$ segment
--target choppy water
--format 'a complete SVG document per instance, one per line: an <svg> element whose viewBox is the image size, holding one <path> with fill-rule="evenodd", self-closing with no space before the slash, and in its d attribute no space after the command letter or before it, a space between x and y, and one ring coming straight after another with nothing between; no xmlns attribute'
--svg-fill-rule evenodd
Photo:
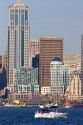
<svg viewBox="0 0 83 125"><path fill-rule="evenodd" d="M83 125L83 108L79 108L67 109L61 109L62 112L67 112L68 114L68 118L66 119L62 118L56 119L35 119L34 116L34 112L37 111L37 108L0 108L0 125Z"/></svg>

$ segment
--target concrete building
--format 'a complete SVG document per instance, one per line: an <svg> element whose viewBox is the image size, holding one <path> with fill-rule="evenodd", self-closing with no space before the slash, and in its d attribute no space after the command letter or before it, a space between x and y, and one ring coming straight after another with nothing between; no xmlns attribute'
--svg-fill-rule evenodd
<svg viewBox="0 0 83 125"><path fill-rule="evenodd" d="M38 68L33 68L27 69L23 67L21 67L17 69L14 69L13 76L14 90L13 89L14 93L22 94L23 93L27 93L25 94L29 93L34 92L36 91L37 92L38 91L39 93L38 89L37 85L38 87ZM37 88L37 91L36 90Z"/></svg>
<svg viewBox="0 0 83 125"><path fill-rule="evenodd" d="M30 91L33 93L39 93L39 85L34 85L34 83L31 87L32 90Z"/></svg>
<svg viewBox="0 0 83 125"><path fill-rule="evenodd" d="M68 77L68 68L66 68L60 58L56 57L51 61L50 65L51 79L51 94L54 95L56 94L60 95L64 95L66 89L69 83L67 82L69 82Z"/></svg>
<svg viewBox="0 0 83 125"><path fill-rule="evenodd" d="M8 61L9 67L8 65L9 69L9 88L11 88L11 93L13 90L13 69L16 68L16 69L20 67L24 67L23 66L27 68L29 67L29 47L30 35L29 31L30 33L30 28L29 13L29 9L28 5L26 5L22 3L18 0L16 0L14 4L10 6L9 7L9 16L8 31Z"/></svg>
<svg viewBox="0 0 83 125"><path fill-rule="evenodd" d="M56 57L60 57L60 58L63 62L63 38L40 38L40 51L39 64L40 68L39 66L39 78L41 79L39 79L41 90L41 92L43 88L42 87L46 88L51 86L51 81L50 68L50 64L53 58Z"/></svg>
<svg viewBox="0 0 83 125"><path fill-rule="evenodd" d="M79 54L75 54L77 55L64 55L63 58L64 65L69 68L70 72L70 73L74 71L80 71L81 69L81 59Z"/></svg>
<svg viewBox="0 0 83 125"><path fill-rule="evenodd" d="M71 73L71 77L69 87L69 91L68 89L69 92L68 97L71 101L73 99L74 100L79 99L80 96L81 98L81 81L79 72L75 71Z"/></svg>
<svg viewBox="0 0 83 125"><path fill-rule="evenodd" d="M44 87L45 86L41 87L41 94L44 95L51 95L51 86L46 86Z"/></svg>
<svg viewBox="0 0 83 125"><path fill-rule="evenodd" d="M29 101L29 103L32 99L32 93L26 93L28 94L24 93L20 94L16 93L11 93L10 98L10 100L14 100L25 101Z"/></svg>
<svg viewBox="0 0 83 125"><path fill-rule="evenodd" d="M28 70L26 69L27 68L21 67L17 69L14 69L13 76L14 90L13 89L14 92L19 94L19 93L23 94L21 93L27 93L31 92L31 87L30 82L29 84L27 78Z"/></svg>

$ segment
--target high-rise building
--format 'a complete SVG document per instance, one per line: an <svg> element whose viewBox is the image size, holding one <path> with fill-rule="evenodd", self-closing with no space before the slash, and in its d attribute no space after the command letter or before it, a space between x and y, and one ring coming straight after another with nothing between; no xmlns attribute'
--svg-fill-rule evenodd
<svg viewBox="0 0 83 125"><path fill-rule="evenodd" d="M8 32L8 57L9 73L9 86L12 86L13 82L13 70L14 68L23 67L23 66L27 68L29 67L29 45L30 35L29 31L30 33L29 17L29 9L28 5L23 4L21 1L22 0L16 0L14 4L10 6L9 7L9 17Z"/></svg>
<svg viewBox="0 0 83 125"><path fill-rule="evenodd" d="M13 75L14 89L14 93L22 93L20 94L25 93L26 93L26 94L30 92L34 92L32 90L32 88L39 89L37 88L38 86L38 68L32 68L26 69L28 68L20 67L22 68L14 69Z"/></svg>
<svg viewBox="0 0 83 125"><path fill-rule="evenodd" d="M62 63L61 59L56 57L56 58L53 59L50 64L51 79L51 94L53 95L57 94L64 95L65 91L66 90L69 83L68 83L69 81L68 72L69 74L68 70L69 69L65 67L63 61Z"/></svg>
<svg viewBox="0 0 83 125"><path fill-rule="evenodd" d="M45 87L43 88L48 87L52 86L51 85L51 79L50 68L50 64L53 59L53 58L58 57L63 61L63 38L40 38L40 56L39 59L40 57L39 63L40 63L39 67L40 65L39 70L39 77L40 75L39 79L40 77L39 81L40 83L40 87Z"/></svg>
<svg viewBox="0 0 83 125"><path fill-rule="evenodd" d="M79 99L79 98L81 95L81 83L80 76L79 72L75 71L71 73L70 81L69 88L69 96L68 94L70 100L71 99L75 99L73 100L78 99Z"/></svg>
<svg viewBox="0 0 83 125"><path fill-rule="evenodd" d="M81 35L81 85L82 89L81 87L82 93L83 95L83 35Z"/></svg>

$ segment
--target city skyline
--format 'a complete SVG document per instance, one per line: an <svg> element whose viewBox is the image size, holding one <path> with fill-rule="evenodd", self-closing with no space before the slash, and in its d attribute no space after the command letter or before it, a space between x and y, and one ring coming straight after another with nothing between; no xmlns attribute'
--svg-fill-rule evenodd
<svg viewBox="0 0 83 125"><path fill-rule="evenodd" d="M8 1L9 2L3 3L7 8L2 7L4 11L0 11L5 14L5 9L9 8L8 9L6 14L1 19L1 29L2 29L0 38L3 39L0 51L1 55L0 56L0 98L4 100L6 98L8 102L3 104L3 101L0 106L7 106L7 104L13 107L14 100L19 101L19 105L21 106L21 102L22 100L25 104L24 108L28 103L32 105L37 104L41 102L41 104L48 102L52 102L58 106L59 106L57 99L59 99L60 106L66 108L66 101L83 101L83 80L82 76L83 72L83 44L82 23L80 23L82 19L81 13L82 11L82 1L80 0L79 2L76 0L76 2L63 0L44 1L36 0L36 2L24 0L12 0L12 2ZM71 104L72 107L78 104ZM7 23L7 29L5 24L3 23ZM15 107L19 107L16 104ZM6 47L7 49L9 51L6 51ZM81 55L79 54L81 50ZM5 52L2 50L5 49ZM3 33L4 30L4 35Z"/></svg>
<svg viewBox="0 0 83 125"><path fill-rule="evenodd" d="M63 37L64 39L64 53L70 54L73 53L80 53L80 49L81 43L80 37L83 32L82 24L83 20L82 11L83 13L83 7L82 9L83 1L81 0L68 1L64 0L50 0L46 1L42 0L43 1L39 0L34 1L32 0L22 0L23 2L24 3L29 5L30 11L30 17L31 35L31 39L38 39L43 36L52 37ZM13 4L14 0L10 1L11 0L7 1L1 1L0 8L0 13L1 11L0 17L1 21L0 26L0 43L1 47L0 50L0 54L7 49L8 39L7 29L8 23L8 6ZM4 21L3 16L4 14L5 19ZM73 48L74 45L74 50Z"/></svg>

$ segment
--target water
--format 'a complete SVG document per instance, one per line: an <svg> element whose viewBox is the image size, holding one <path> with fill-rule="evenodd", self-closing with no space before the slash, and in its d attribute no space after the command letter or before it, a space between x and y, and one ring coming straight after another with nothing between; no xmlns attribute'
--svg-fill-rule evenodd
<svg viewBox="0 0 83 125"><path fill-rule="evenodd" d="M65 118L50 119L38 119L34 118L34 112L37 111L37 108L0 108L0 125L83 125L83 110L82 108L78 108L64 109L59 109L63 112L67 112L68 114L68 118L64 119Z"/></svg>

